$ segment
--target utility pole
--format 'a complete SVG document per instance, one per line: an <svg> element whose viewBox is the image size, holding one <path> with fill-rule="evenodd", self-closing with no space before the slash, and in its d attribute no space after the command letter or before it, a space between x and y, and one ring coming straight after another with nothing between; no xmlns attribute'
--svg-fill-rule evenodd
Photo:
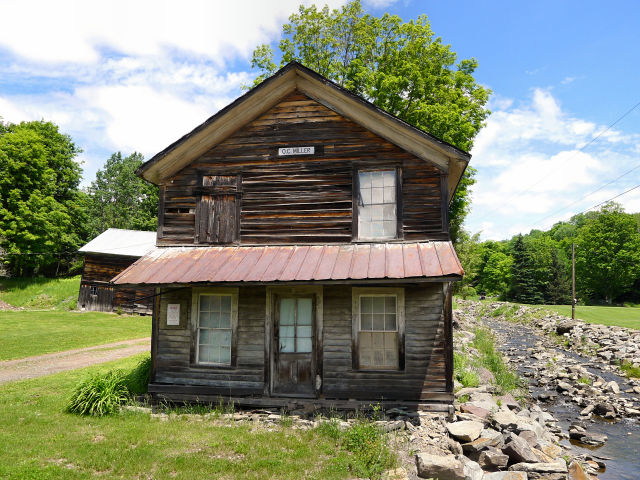
<svg viewBox="0 0 640 480"><path fill-rule="evenodd" d="M571 316L572 320L575 320L575 305L576 301L575 294L575 243L572 243L572 314Z"/></svg>

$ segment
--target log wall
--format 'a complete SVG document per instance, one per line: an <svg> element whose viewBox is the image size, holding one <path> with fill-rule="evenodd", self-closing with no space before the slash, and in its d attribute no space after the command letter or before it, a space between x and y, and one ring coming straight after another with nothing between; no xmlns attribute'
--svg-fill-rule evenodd
<svg viewBox="0 0 640 480"><path fill-rule="evenodd" d="M443 216L442 185L447 182L439 170L299 92L294 92L273 108L212 149L161 186L158 245L188 245L194 243L196 207L202 186L198 180L208 175L240 175L240 189L238 195L240 222L240 234L236 242L248 244L277 243L281 244L351 242L353 234L353 174L356 167L387 168L400 167L402 180L401 219L401 236L407 240L448 239L448 220ZM316 154L307 156L278 156L278 148L287 146L315 146Z"/></svg>
<svg viewBox="0 0 640 480"><path fill-rule="evenodd" d="M321 396L328 399L363 399L379 401L395 399L420 402L451 401L451 395L447 391L445 368L443 305L442 284L405 285L405 369L401 371L359 371L352 368L352 306L351 286L323 286L322 386ZM207 367L192 365L191 312L191 288L164 293L159 303L159 316L153 320L157 333L153 383L149 390L158 393L170 393L173 400L189 400L195 391L203 395L220 395L226 397L248 395L263 396L265 389L266 372L264 354L266 295L265 287L241 287L239 291L237 341L237 362L235 367ZM180 303L184 320L179 327L167 327L166 322L166 307L167 303Z"/></svg>

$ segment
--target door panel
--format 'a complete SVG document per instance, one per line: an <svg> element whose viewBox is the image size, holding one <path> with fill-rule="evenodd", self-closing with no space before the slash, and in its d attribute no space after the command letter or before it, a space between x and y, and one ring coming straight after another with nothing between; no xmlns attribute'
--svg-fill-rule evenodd
<svg viewBox="0 0 640 480"><path fill-rule="evenodd" d="M275 335L275 371L274 394L297 394L310 395L314 394L313 381L314 361L313 348L314 306L312 297L276 297L276 323L274 331Z"/></svg>

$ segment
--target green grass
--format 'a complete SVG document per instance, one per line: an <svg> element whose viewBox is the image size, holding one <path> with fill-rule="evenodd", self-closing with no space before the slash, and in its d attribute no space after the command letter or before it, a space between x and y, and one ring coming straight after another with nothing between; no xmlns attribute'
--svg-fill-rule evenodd
<svg viewBox="0 0 640 480"><path fill-rule="evenodd" d="M597 306L576 306L576 318L580 319L588 323L625 327L635 329L640 329L640 308ZM542 308L548 309L565 316L571 317L571 305L546 305Z"/></svg>
<svg viewBox="0 0 640 480"><path fill-rule="evenodd" d="M628 378L640 378L640 367L635 367L632 365L628 363L624 363L620 365L620 368Z"/></svg>
<svg viewBox="0 0 640 480"><path fill-rule="evenodd" d="M69 278L6 278L0 279L0 299L9 304L18 307L37 309L71 310L76 308L80 282L80 275Z"/></svg>
<svg viewBox="0 0 640 480"><path fill-rule="evenodd" d="M0 311L0 360L8 360L90 346L149 336L151 329L151 318L143 316L120 316L106 313L96 312L25 311Z"/></svg>
<svg viewBox="0 0 640 480"><path fill-rule="evenodd" d="M522 382L519 376L510 368L505 364L500 352L495 349L495 338L489 330L484 328L475 328L475 338L472 343L479 353L479 365L487 369L494 375L496 382L502 393L511 392L517 389L521 386Z"/></svg>
<svg viewBox="0 0 640 480"><path fill-rule="evenodd" d="M175 418L165 422L151 419L148 414L128 411L110 417L84 417L63 412L73 388L85 377L117 368L131 370L143 356L138 356L103 365L20 382L4 384L0 390L0 479L83 479L95 477L105 478L204 479L218 478L231 479L333 479L352 478L357 475L358 454L347 449L347 437L354 450L376 436L367 431L332 438L318 429L304 431L278 426L269 431L266 426L252 422L242 423L220 420Z"/></svg>

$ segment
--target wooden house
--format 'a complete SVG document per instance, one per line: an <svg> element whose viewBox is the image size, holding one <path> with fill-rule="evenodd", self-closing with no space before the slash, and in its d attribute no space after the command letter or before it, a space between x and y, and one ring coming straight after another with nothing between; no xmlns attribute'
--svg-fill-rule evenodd
<svg viewBox="0 0 640 480"><path fill-rule="evenodd" d="M110 228L79 249L84 256L84 260L78 299L77 308L81 310L110 312L119 310L128 313L152 314L154 287L141 286L115 286L110 282L112 278L119 274L141 257L155 248L156 232L138 231Z"/></svg>
<svg viewBox="0 0 640 480"><path fill-rule="evenodd" d="M272 406L308 403L339 406L383 402L446 410L452 401L451 283L464 275L449 237L448 205L471 155L403 122L298 63L291 63L142 165L137 173L160 187L157 247L114 279L115 285L141 285L156 288L152 336L152 373L149 390L156 398L177 401L217 401L221 397L243 404Z"/></svg>

